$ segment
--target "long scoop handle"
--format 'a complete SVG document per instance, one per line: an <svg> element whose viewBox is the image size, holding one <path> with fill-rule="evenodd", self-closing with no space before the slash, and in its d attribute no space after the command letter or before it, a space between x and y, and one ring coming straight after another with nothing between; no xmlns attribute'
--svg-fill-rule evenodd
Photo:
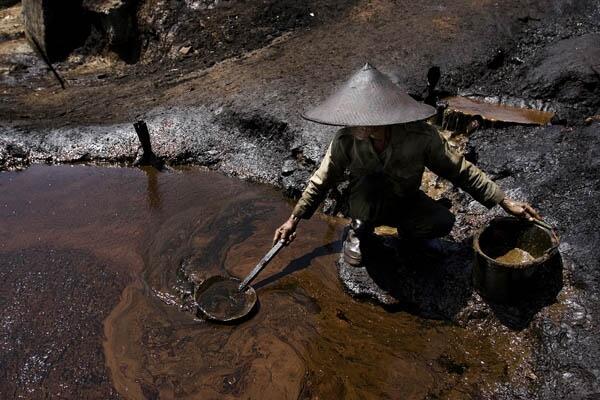
<svg viewBox="0 0 600 400"><path fill-rule="evenodd" d="M271 260L284 246L284 241L280 239L259 262L254 268L246 277L241 283L238 288L239 292L240 291L244 290L247 285L262 271Z"/></svg>

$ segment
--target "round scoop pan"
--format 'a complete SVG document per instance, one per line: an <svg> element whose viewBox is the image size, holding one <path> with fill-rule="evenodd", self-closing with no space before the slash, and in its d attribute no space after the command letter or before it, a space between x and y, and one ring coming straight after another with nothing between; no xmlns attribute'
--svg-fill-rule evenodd
<svg viewBox="0 0 600 400"><path fill-rule="evenodd" d="M227 322L238 320L248 315L255 307L257 300L257 296L255 290L250 286L246 286L242 291L238 290L241 283L239 279L220 276L214 276L203 282L198 288L195 293L195 298L199 312L206 318L214 321Z"/></svg>
<svg viewBox="0 0 600 400"><path fill-rule="evenodd" d="M256 305L257 297L255 290L249 284L281 249L285 246L284 240L280 240L274 245L245 278L241 281L235 278L219 276L212 277L203 282L198 288L195 293L195 298L199 312L208 319L216 321L227 322L238 320L248 315Z"/></svg>

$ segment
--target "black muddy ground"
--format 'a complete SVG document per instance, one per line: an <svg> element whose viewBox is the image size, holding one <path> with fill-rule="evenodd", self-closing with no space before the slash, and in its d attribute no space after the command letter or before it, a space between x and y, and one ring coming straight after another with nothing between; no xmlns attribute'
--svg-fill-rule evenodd
<svg viewBox="0 0 600 400"><path fill-rule="evenodd" d="M556 111L555 126L541 128L517 127L479 131L470 138L468 154L512 196L529 200L560 230L565 267L563 288L556 300L514 310L487 304L472 292L469 281L469 237L493 215L456 190L448 192L458 217L452 236L456 262L433 281L416 279L428 289L409 293L410 311L427 318L443 318L478 330L492 325L517 330L535 341L535 370L518 377L516 385L503 388L495 395L506 398L584 398L600 391L600 345L597 334L600 311L598 304L598 209L598 124L583 125L585 119L600 113L600 7L596 1L440 1L427 3L407 1L354 1L338 2L257 2L250 4L232 1L210 8L211 2L141 2L138 12L140 53L137 63L127 64L114 55L102 40L92 37L57 68L68 82L64 92L32 54L0 54L0 61L9 67L0 78L0 169L21 168L36 162L104 161L130 163L138 156L138 145L131 123L141 117L148 122L156 152L170 164L200 164L245 179L273 184L296 196L323 153L333 130L302 121L297 112L322 98L333 86L368 60L390 74L415 97L426 95L426 71L435 64L443 71L438 93L464 93L491 97L497 101ZM23 39L18 30L2 37L5 43ZM438 298L424 295L441 286ZM181 47L191 47L186 55Z"/></svg>
<svg viewBox="0 0 600 400"><path fill-rule="evenodd" d="M516 128L500 131L491 130L478 133L470 141L471 150L479 165L492 174L511 197L528 199L537 206L546 219L559 230L561 238L560 248L563 258L564 266L565 288L558 298L560 311L545 310L538 314L529 328L539 337L538 347L534 353L537 360L536 375L541 379L536 395L540 398L560 398L571 399L584 398L600 392L600 378L598 374L600 337L597 333L600 328L600 305L598 295L600 287L599 250L600 236L598 226L600 182L600 124L582 128L553 127L528 129Z"/></svg>

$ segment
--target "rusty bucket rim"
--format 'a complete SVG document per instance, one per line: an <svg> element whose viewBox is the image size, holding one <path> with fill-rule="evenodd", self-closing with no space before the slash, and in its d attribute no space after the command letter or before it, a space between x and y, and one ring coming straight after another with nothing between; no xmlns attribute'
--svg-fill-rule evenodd
<svg viewBox="0 0 600 400"><path fill-rule="evenodd" d="M549 232L538 226L530 222L513 217L504 216L494 218L478 230L474 236L473 243L473 247L476 253L491 263L489 266L511 270L523 270L531 268L535 268L550 260L551 257L555 255L560 244L560 239L557 233L554 231ZM544 254L540 257L538 257L533 260L518 264L513 264L500 261L490 257L481 249L480 242L480 238L483 233L495 223L501 222L503 221L525 225L529 225L534 227L549 234L552 243L551 247L544 251Z"/></svg>

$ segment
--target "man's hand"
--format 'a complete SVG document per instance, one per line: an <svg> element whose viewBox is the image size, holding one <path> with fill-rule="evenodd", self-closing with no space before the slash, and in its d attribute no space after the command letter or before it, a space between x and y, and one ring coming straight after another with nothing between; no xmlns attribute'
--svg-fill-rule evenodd
<svg viewBox="0 0 600 400"><path fill-rule="evenodd" d="M507 213L517 217L531 221L535 220L533 219L541 220L541 217L535 209L528 204L523 202L516 201L506 198L499 204Z"/></svg>
<svg viewBox="0 0 600 400"><path fill-rule="evenodd" d="M299 218L293 215L291 215L289 219L276 230L273 240L273 246L280 240L284 241L285 245L289 245L296 237L296 228L299 221Z"/></svg>

